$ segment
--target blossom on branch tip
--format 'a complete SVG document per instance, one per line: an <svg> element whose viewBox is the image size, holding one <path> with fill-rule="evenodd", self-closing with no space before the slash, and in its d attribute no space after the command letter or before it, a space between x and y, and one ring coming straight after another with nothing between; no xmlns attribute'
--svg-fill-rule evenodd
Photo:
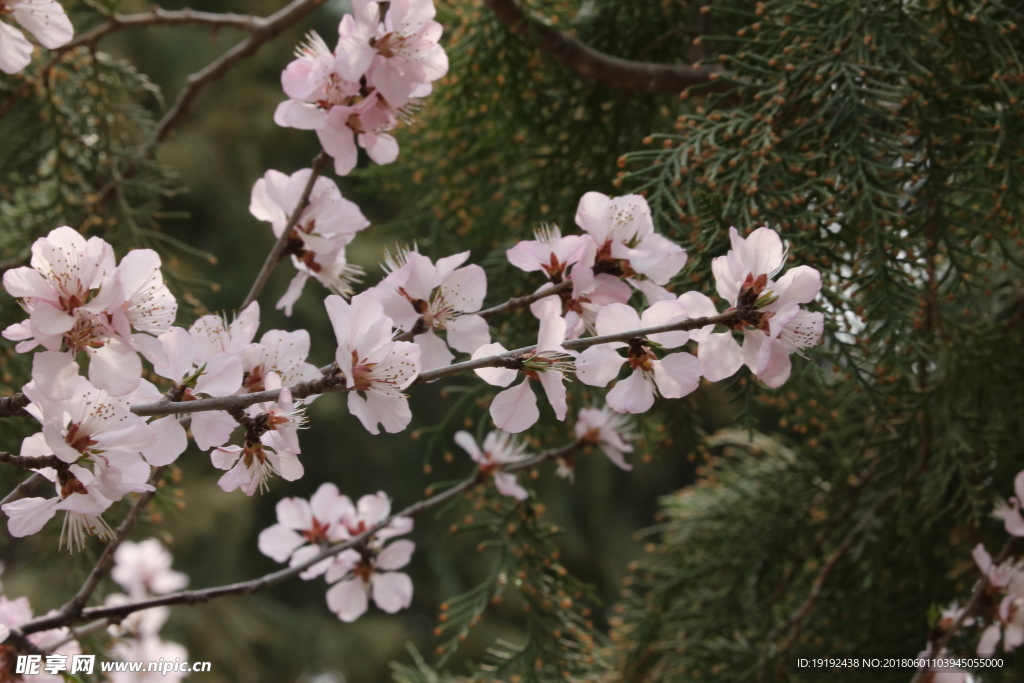
<svg viewBox="0 0 1024 683"><path fill-rule="evenodd" d="M4 273L3 281L8 293L20 300L30 318L5 329L2 336L17 342L16 351L25 353L40 344L51 353L46 363L38 364L33 373L46 394L57 399L70 396L60 378L65 377L78 354L83 352L89 357L89 376L93 384L113 395L124 395L136 389L142 373L139 351L154 363L161 360L159 344L149 333L158 334L169 329L178 307L162 280L159 257L151 250L131 251L116 267L111 245L97 237L86 239L70 227L60 227L33 243L31 266L11 269Z"/></svg>
<svg viewBox="0 0 1024 683"><path fill-rule="evenodd" d="M455 442L469 454L473 461L477 463L481 473L492 478L496 487L501 494L520 500L525 500L528 496L528 491L519 484L515 473L503 471L504 466L521 462L528 458L524 446L508 433L503 431L492 431L485 437L482 450L477 444L474 438L468 432L460 431L454 435Z"/></svg>
<svg viewBox="0 0 1024 683"><path fill-rule="evenodd" d="M284 253L289 255L298 273L277 306L289 315L307 279L311 277L318 280L333 293L348 296L352 293L351 284L359 280L362 274L361 269L346 262L345 249L359 231L370 225L356 204L343 198L334 180L321 176L316 179L306 206L291 231ZM249 211L260 220L270 222L275 236L280 238L299 203L312 173L312 169L302 169L289 176L271 169L254 184Z"/></svg>
<svg viewBox="0 0 1024 683"><path fill-rule="evenodd" d="M652 407L656 392L666 398L680 398L696 390L700 380L700 362L692 355L685 352L672 353L659 360L653 348L676 348L686 343L689 333L682 330L650 335L645 339L633 339L628 343L618 342L591 346L581 354L576 365L577 375L582 382L594 386L605 386L618 376L623 363L627 363L632 371L629 377L618 381L606 398L609 407L618 412L643 413ZM598 315L596 326L600 336L680 322L688 318L686 308L678 302L656 302L641 315L628 305L614 304L604 307ZM616 349L627 349L627 357L621 357Z"/></svg>
<svg viewBox="0 0 1024 683"><path fill-rule="evenodd" d="M557 225L545 225L535 231L536 240L527 240L521 241L506 251L506 256L512 265L526 272L543 271L555 283L563 281L567 268L580 260L588 242L586 236L576 235L562 236Z"/></svg>
<svg viewBox="0 0 1024 683"><path fill-rule="evenodd" d="M285 498L278 502L276 508L278 522L262 531L258 538L258 549L264 554L278 562L289 562L290 566L297 566L319 553L327 544L347 538L341 527L342 516L351 503L346 497L341 495L333 483L323 483L308 501L301 498ZM299 577L307 580L324 573L334 559L328 558L304 571Z"/></svg>
<svg viewBox="0 0 1024 683"><path fill-rule="evenodd" d="M325 303L338 343L335 360L345 378L350 412L359 419L369 432L377 435L379 422L389 434L403 431L411 420L411 413L404 390L413 382L420 371L420 347L413 343L393 340L393 323L374 292L365 292L352 298L350 303L335 295L327 296Z"/></svg>
<svg viewBox="0 0 1024 683"><path fill-rule="evenodd" d="M114 534L102 517L102 513L128 493L154 490L148 483L150 468L138 455L112 451L94 455L60 470L44 468L37 471L55 484L57 496L49 499L39 497L25 498L3 505L2 509L8 517L8 530L13 537L22 537L35 534L60 511L66 512L60 540L61 548L66 544L72 553L82 549L88 535L110 540ZM43 433L38 433L23 440L21 452L22 457L46 456L55 454Z"/></svg>
<svg viewBox="0 0 1024 683"><path fill-rule="evenodd" d="M650 210L645 198L638 194L612 198L596 192L588 192L580 200L575 219L578 226L588 233L590 240L580 262L585 266L593 268L595 273L608 273L622 277L644 276L658 285L665 285L686 265L687 255L683 248L655 232Z"/></svg>
<svg viewBox="0 0 1024 683"><path fill-rule="evenodd" d="M633 466L625 461L624 454L632 452L634 448L629 442L637 437L632 431L632 422L630 418L612 411L607 408L584 407L580 410L574 430L576 438L583 442L599 446L611 462L623 470L631 470Z"/></svg>
<svg viewBox="0 0 1024 683"><path fill-rule="evenodd" d="M567 412L566 388L563 383L566 373L573 372L576 353L563 348L566 334L566 322L560 315L561 305L550 297L537 301L538 308L534 310L540 319L537 348L517 358L511 359L503 366L481 368L473 371L482 379L492 385L506 387L514 381L520 372L524 375L523 382L496 395L490 406L490 413L496 427L511 433L519 433L536 423L540 415L535 395L530 384L531 380L539 381L558 420L564 420ZM507 353L507 349L499 343L483 345L472 355L474 359Z"/></svg>
<svg viewBox="0 0 1024 683"><path fill-rule="evenodd" d="M55 0L3 0L0 4L0 15L10 15L23 27L29 31L47 49L56 49L70 42L74 35L73 27L62 6ZM32 59L33 45L19 30L4 22L0 22L0 71L13 75L28 66Z"/></svg>
<svg viewBox="0 0 1024 683"><path fill-rule="evenodd" d="M450 364L454 357L448 347L471 354L490 341L490 332L486 320L475 313L481 308L487 291L487 280L483 269L476 264L460 267L469 257L469 251L439 259L436 263L415 251L400 250L394 256L386 252L385 265L388 276L371 291L379 298L385 312L400 330L417 332L412 340L421 348L421 370L429 370ZM446 339L442 340L437 334L445 331Z"/></svg>
<svg viewBox="0 0 1024 683"><path fill-rule="evenodd" d="M566 322L566 339L577 339L586 331L594 332L597 315L602 307L615 303L626 303L630 298L632 293L628 284L620 278L605 273L595 274L591 268L578 264L572 267L570 278L573 285L571 293L563 293L560 297L564 318ZM541 298L530 306L531 311L539 320L546 305ZM541 289L550 286L545 284Z"/></svg>

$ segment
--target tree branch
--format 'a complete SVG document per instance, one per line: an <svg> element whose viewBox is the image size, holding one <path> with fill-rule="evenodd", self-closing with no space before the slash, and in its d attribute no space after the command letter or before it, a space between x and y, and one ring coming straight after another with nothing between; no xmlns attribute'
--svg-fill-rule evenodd
<svg viewBox="0 0 1024 683"><path fill-rule="evenodd" d="M572 280L564 280L564 281L539 290L533 294L520 297L514 297L503 303L488 309L482 310L474 314L487 319L508 311L515 310L527 307L535 301L572 289ZM422 316L414 329L405 332L395 337L395 341L412 341L416 335L426 331L426 326L422 330L417 329L422 323Z"/></svg>
<svg viewBox="0 0 1024 683"><path fill-rule="evenodd" d="M154 469L149 478L149 485L154 486L154 490L141 493L139 497L115 532L114 537L107 545L76 595L61 608L58 613L70 618L74 618L80 615L83 608L101 581L105 577L114 558L114 554L156 492L156 485L160 480L166 467L162 466Z"/></svg>
<svg viewBox="0 0 1024 683"><path fill-rule="evenodd" d="M276 401L281 390L266 391L181 402L159 401L132 406L131 411L137 415L149 416L192 413L213 410L229 411L255 404ZM580 349L604 343L623 342L665 332L692 330L715 324L727 324L743 318L745 311L734 310L716 316L686 319L679 322L608 335L566 341L562 346L568 350ZM420 373L414 383L430 382L443 377L481 368L502 366L509 360L536 350L535 345L488 357L466 361ZM295 399L314 395L346 390L343 376L331 370L324 378L296 384L288 388Z"/></svg>
<svg viewBox="0 0 1024 683"><path fill-rule="evenodd" d="M0 418L19 416L27 416L29 415L24 408L31 403L30 399L21 392L10 397L0 397Z"/></svg>
<svg viewBox="0 0 1024 683"><path fill-rule="evenodd" d="M942 637L932 650L932 656L936 657L947 649L951 640L956 634L967 619L972 616L979 605L983 596L991 584L986 574L975 588L967 603L959 613L954 622L945 632ZM998 554L993 560L993 565L999 565L1010 556L1016 541L1016 537L1010 536L1006 541ZM927 668L921 668L915 674L910 683L920 683L924 675L929 672Z"/></svg>
<svg viewBox="0 0 1024 683"><path fill-rule="evenodd" d="M7 452L0 452L0 462L10 465L15 469L20 471L48 468L60 469L68 466L69 463L62 460L55 455L41 456L21 456L13 455Z"/></svg>
<svg viewBox="0 0 1024 683"><path fill-rule="evenodd" d="M308 568L347 549L363 544L398 517L415 517L454 498L481 482L485 476L477 469L471 476L449 489L407 507L351 539L328 546L314 557L301 564L276 571L252 580L205 589L182 591L140 601L118 605L87 608L72 615L59 611L53 614L32 620L11 629L11 634L6 642L14 644L26 642L25 635L103 618L115 621L135 612L160 606L203 603L215 598L233 595L251 595L281 583L297 576ZM533 467L547 460L562 456L578 448L583 443L577 440L527 460L502 468L508 473Z"/></svg>
<svg viewBox="0 0 1024 683"><path fill-rule="evenodd" d="M230 28L251 32L259 30L264 19L256 16L228 13L214 13L198 11L187 8L175 11L154 7L151 11L127 15L115 14L111 15L106 22L82 34L59 49L60 54L84 45L92 49L102 38L125 29L170 25L194 25L210 27L215 29Z"/></svg>
<svg viewBox="0 0 1024 683"><path fill-rule="evenodd" d="M26 497L31 494L33 489L38 485L47 480L44 476L36 472L18 485L0 501L0 506Z"/></svg>
<svg viewBox="0 0 1024 683"><path fill-rule="evenodd" d="M311 173L298 202L291 215L283 231L268 254L267 258L257 275L251 288L239 309L243 310L251 303L257 299L274 269L284 256L286 247L291 237L292 232L309 203L310 196L317 180L330 157L326 152L321 151L314 159L311 165Z"/></svg>
<svg viewBox="0 0 1024 683"><path fill-rule="evenodd" d="M602 53L571 36L550 26L538 17L528 17L516 0L483 0L493 13L511 32L533 41L539 49L580 76L619 90L647 94L677 94L692 86L712 84L721 70L714 67L696 67L627 60ZM711 89L718 91L727 90L734 86L722 81Z"/></svg>

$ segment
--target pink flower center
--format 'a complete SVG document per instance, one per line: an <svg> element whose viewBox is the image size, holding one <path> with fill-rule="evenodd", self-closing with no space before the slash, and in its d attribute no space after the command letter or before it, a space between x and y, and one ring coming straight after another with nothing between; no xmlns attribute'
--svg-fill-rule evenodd
<svg viewBox="0 0 1024 683"><path fill-rule="evenodd" d="M90 435L81 430L81 426L78 422L71 425L65 438L65 442L74 449L83 454L87 452L90 448L99 442L91 439Z"/></svg>

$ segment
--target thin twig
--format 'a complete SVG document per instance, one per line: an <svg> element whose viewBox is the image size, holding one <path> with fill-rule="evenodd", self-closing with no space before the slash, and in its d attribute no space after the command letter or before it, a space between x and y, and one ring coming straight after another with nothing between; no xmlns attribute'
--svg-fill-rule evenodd
<svg viewBox="0 0 1024 683"><path fill-rule="evenodd" d="M308 568L347 549L361 545L398 517L415 517L454 498L483 481L483 474L477 469L470 477L443 492L427 498L396 512L383 521L348 540L330 545L308 561L247 581L199 590L182 591L135 602L117 605L87 608L74 615L63 614L63 610L50 615L31 620L12 629L7 643L23 642L28 634L67 626L76 623L98 619L108 619L117 620L135 612L161 606L182 604L189 605L206 602L212 599L232 595L251 595L281 583L297 576ZM503 471L512 472L533 467L547 460L562 456L579 447L582 442L574 441L566 445L541 454L529 460L505 467Z"/></svg>
<svg viewBox="0 0 1024 683"><path fill-rule="evenodd" d="M198 11L187 8L175 11L155 7L151 11L126 15L112 14L107 21L81 34L73 40L57 49L60 54L81 46L87 46L92 50L102 38L125 29L144 28L153 26L194 25L210 27L215 29L228 28L251 32L258 31L265 19L256 16L230 13L214 13Z"/></svg>
<svg viewBox="0 0 1024 683"><path fill-rule="evenodd" d="M975 588L966 605L960 611L954 622L947 630L931 652L934 657L940 656L948 647L951 640L956 634L967 619L971 617L980 604L982 597L990 586L989 578L986 574ZM1016 537L1010 536L1006 541L998 554L993 561L993 565L998 565L1009 557L1016 542ZM915 674L910 683L919 683L924 675L929 672L927 668L921 668Z"/></svg>
<svg viewBox="0 0 1024 683"><path fill-rule="evenodd" d="M511 32L529 38L542 51L580 76L619 90L647 94L677 94L692 86L712 84L712 89L719 91L731 89L734 85L721 81L714 83L721 70L714 67L698 67L627 60L599 52L567 33L555 29L539 17L529 17L515 0L483 0L493 13Z"/></svg>
<svg viewBox="0 0 1024 683"><path fill-rule="evenodd" d="M206 86L224 76L231 68L257 52L263 45L306 16L326 0L294 0L275 14L256 20L258 25L252 29L249 37L240 42L202 69L188 76L175 101L156 126L153 136L139 151L139 157L147 157L156 146L168 136L180 119L186 115L199 92ZM120 178L113 178L105 184L97 194L97 199L91 204L94 208L107 201L120 184ZM121 176L130 175L136 169L132 165Z"/></svg>
<svg viewBox="0 0 1024 683"><path fill-rule="evenodd" d="M0 452L0 463L5 463L20 471L48 468L58 469L63 467L67 467L68 463L63 461L55 455L39 456L23 456L13 455L7 452Z"/></svg>
<svg viewBox="0 0 1024 683"><path fill-rule="evenodd" d="M309 204L309 200L315 184L330 157L326 152L321 151L314 159L311 166L311 173L297 204L292 212L284 229L267 256L239 310L243 310L250 304L257 299L274 269L284 256L285 251L294 229L303 213Z"/></svg>
<svg viewBox="0 0 1024 683"><path fill-rule="evenodd" d="M520 297L514 297L503 303L488 309L482 310L474 314L487 319L509 311L527 307L536 301L572 289L572 280L567 280L539 290L533 294ZM414 328L395 337L395 341L412 341L414 337L428 328L419 329L422 325L422 316Z"/></svg>
<svg viewBox="0 0 1024 683"><path fill-rule="evenodd" d="M161 466L154 469L149 479L149 483L155 490L142 492L122 522L114 532L114 537L107 545L81 587L74 597L70 600L60 609L59 613L67 617L75 617L79 615L100 582L105 577L114 558L114 554L139 518L143 510L156 493L156 486L162 477L165 467Z"/></svg>
<svg viewBox="0 0 1024 683"><path fill-rule="evenodd" d="M47 480L43 475L37 472L20 483L0 501L0 508L4 505L24 498L30 495L35 487Z"/></svg>

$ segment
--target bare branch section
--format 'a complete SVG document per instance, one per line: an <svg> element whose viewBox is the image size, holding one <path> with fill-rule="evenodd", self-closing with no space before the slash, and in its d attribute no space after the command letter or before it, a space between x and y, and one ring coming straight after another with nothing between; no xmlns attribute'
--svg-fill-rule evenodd
<svg viewBox="0 0 1024 683"><path fill-rule="evenodd" d="M312 171L301 196L282 233L270 251L251 288L239 310L243 310L251 303L257 299L277 264L284 258L286 248L292 235L293 230L302 214L309 204L309 200L315 184L330 157L326 152L321 151L314 159L311 165Z"/></svg>
<svg viewBox="0 0 1024 683"><path fill-rule="evenodd" d="M29 416L24 408L32 402L23 394L19 393L11 397L4 397L0 398L0 418L18 416Z"/></svg>
<svg viewBox="0 0 1024 683"><path fill-rule="evenodd" d="M224 76L229 70L254 54L264 45L323 4L326 0L294 0L276 13L264 18L252 18L252 28L247 28L252 35L240 42L202 69L190 75L172 105L158 123L153 136L140 150L140 156L146 156L169 135L181 118L187 114L200 91L208 85ZM127 168L121 177L110 179L98 192L92 207L97 207L108 200L114 193L124 177L134 173L135 168ZM78 231L85 226L83 222ZM247 19L244 25L250 25Z"/></svg>
<svg viewBox="0 0 1024 683"><path fill-rule="evenodd" d="M252 580L199 590L182 591L141 601L112 606L107 606L84 609L74 614L66 614L62 611L29 621L11 630L11 634L6 642L15 645L28 642L25 637L30 634L83 622L100 619L119 620L135 612L160 606L204 603L212 599L234 595L251 595L296 577L308 568L347 549L361 545L398 517L415 517L458 496L484 480L484 475L477 469L471 476L443 492L422 500L395 513L383 521L351 539L325 547L320 553L306 562L274 572ZM564 446L542 453L531 459L506 467L504 471L512 472L534 467L548 460L566 455L580 447L584 442L574 441Z"/></svg>
<svg viewBox="0 0 1024 683"><path fill-rule="evenodd" d="M550 26L540 18L529 17L515 0L483 0L485 4L510 31L533 41L543 52L582 77L622 91L646 94L677 94L692 86L712 84L720 71L713 67L697 67L626 60L599 52L575 38ZM714 90L731 89L731 84L723 83L715 85Z"/></svg>
<svg viewBox="0 0 1024 683"><path fill-rule="evenodd" d="M98 41L107 36L125 29L159 26L192 25L209 27L215 29L228 28L251 32L259 29L264 18L248 15L225 13L215 13L196 11L188 8L175 11L154 7L151 11L128 15L114 14L104 23L86 32L60 48L59 52L65 52L80 46L94 47Z"/></svg>
<svg viewBox="0 0 1024 683"><path fill-rule="evenodd" d="M28 497L36 487L44 482L48 481L43 475L36 472L18 485L0 501L0 506Z"/></svg>
<svg viewBox="0 0 1024 683"><path fill-rule="evenodd" d="M67 467L68 463L64 462L55 455L41 456L19 456L11 454L7 452L0 452L0 463L4 463L11 466L17 470L33 470L45 468L53 468L57 469Z"/></svg>
<svg viewBox="0 0 1024 683"><path fill-rule="evenodd" d="M158 124L155 136L146 151L165 139L178 120L186 114L199 91L207 85L220 78L234 66L252 55L266 43L309 14L326 0L294 0L285 7L273 15L257 20L250 36L226 52L219 58L203 69L190 75L175 102Z"/></svg>

